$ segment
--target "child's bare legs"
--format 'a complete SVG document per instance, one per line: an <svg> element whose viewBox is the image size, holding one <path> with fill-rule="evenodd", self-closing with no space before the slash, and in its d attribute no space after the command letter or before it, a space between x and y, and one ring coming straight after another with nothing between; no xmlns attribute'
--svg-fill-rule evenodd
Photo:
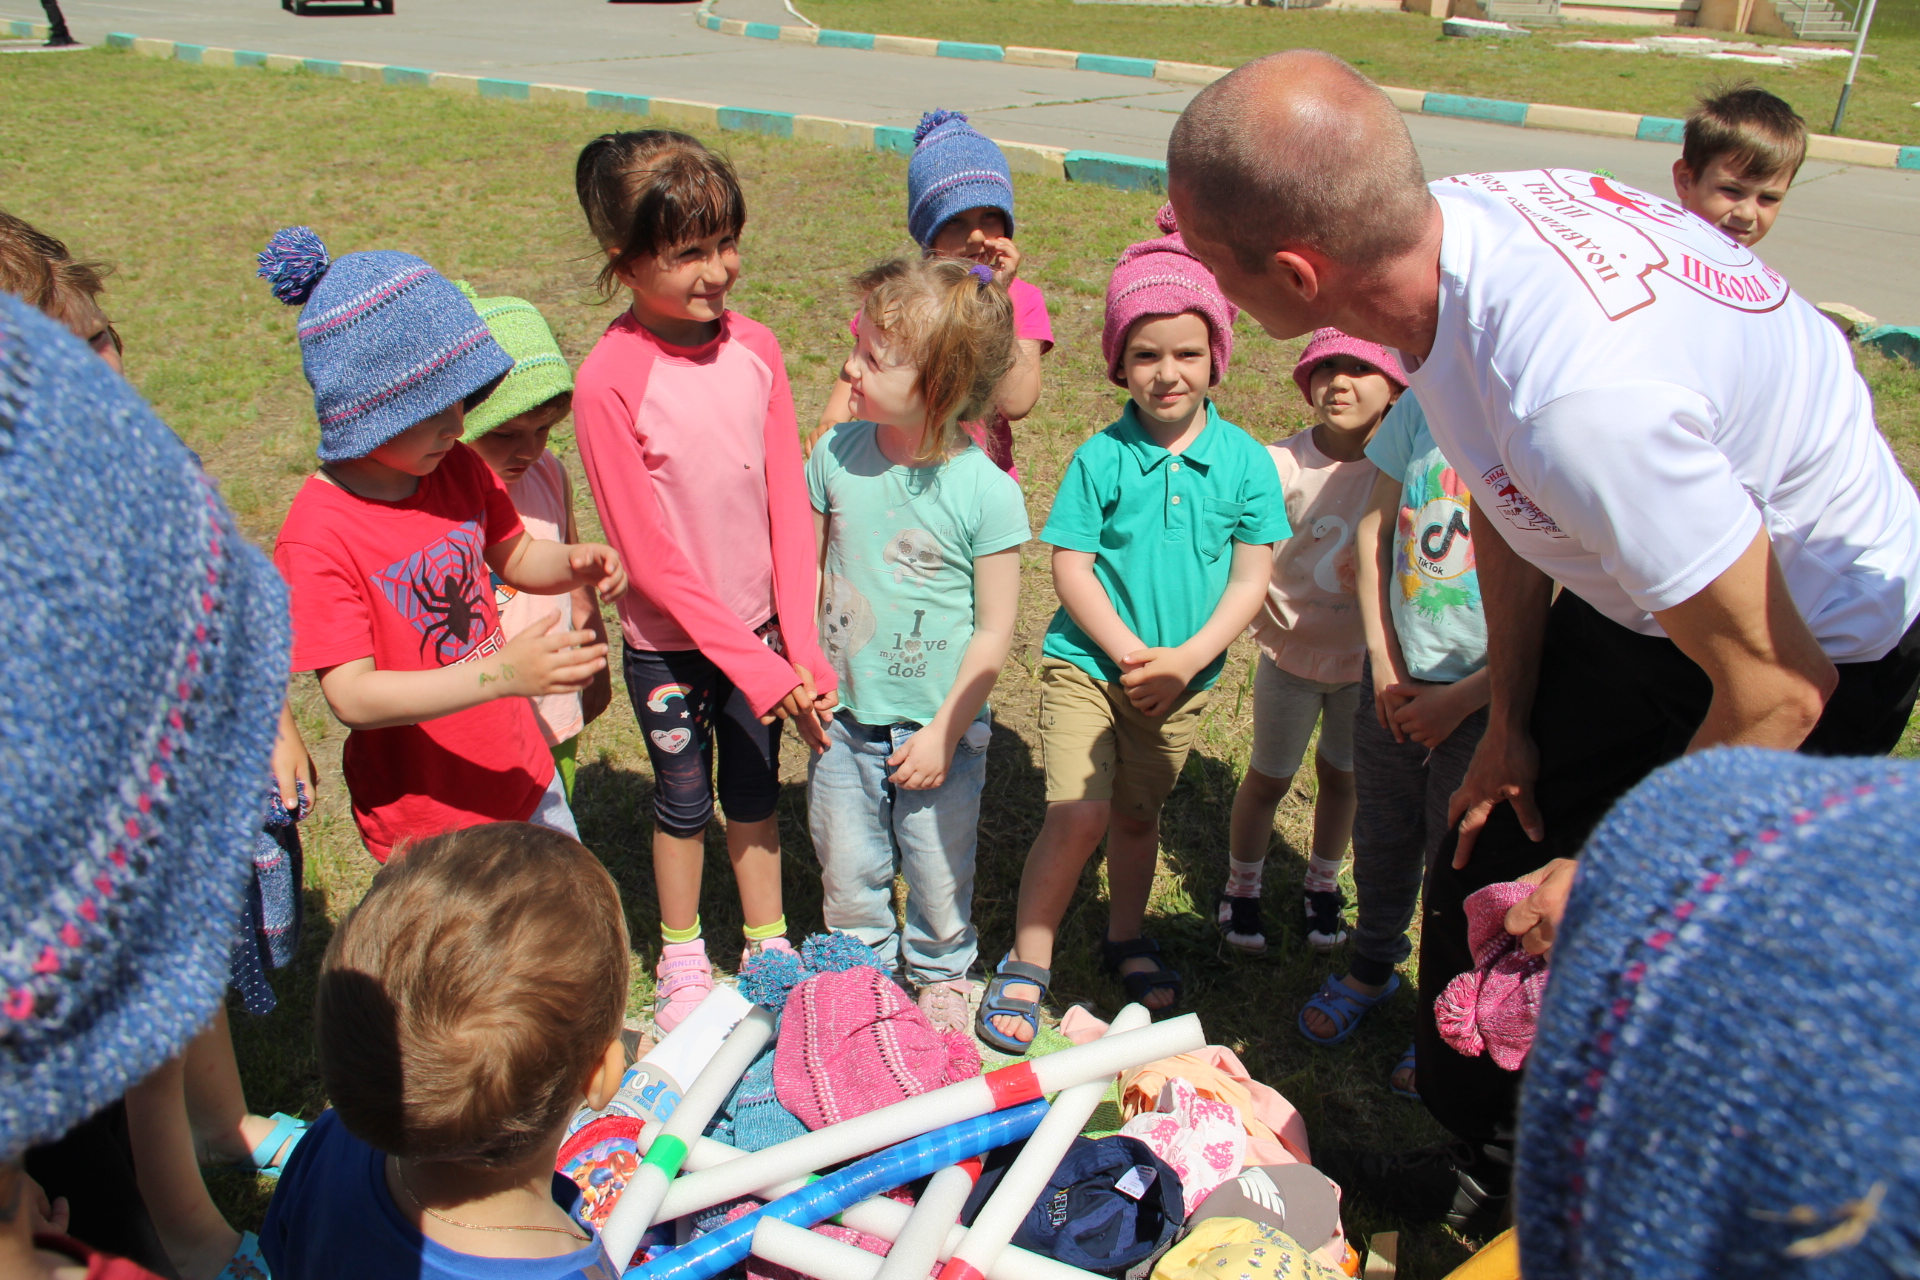
<svg viewBox="0 0 1920 1280"><path fill-rule="evenodd" d="M272 1134L275 1121L249 1112L238 1069L226 1010L223 1004L208 1027L191 1040L185 1052L183 1068L185 1103L197 1153L203 1153L210 1163L234 1163L249 1160L255 1148ZM290 1139L269 1156L268 1164L280 1163Z"/></svg>
<svg viewBox="0 0 1920 1280"><path fill-rule="evenodd" d="M139 1190L164 1248L183 1280L210 1280L221 1272L240 1245L241 1236L225 1222L208 1194L198 1164L193 1130L187 1115L185 1054L168 1061L125 1094L127 1123Z"/></svg>
<svg viewBox="0 0 1920 1280"><path fill-rule="evenodd" d="M1159 824L1157 815L1149 820L1114 814L1108 828L1107 863L1110 905L1107 938L1118 943L1140 939L1157 865ZM1152 956L1136 956L1120 962L1120 974L1156 972L1160 965ZM1171 1005L1176 993L1172 988L1160 987L1149 992L1143 1003L1152 1010Z"/></svg>
<svg viewBox="0 0 1920 1280"><path fill-rule="evenodd" d="M1013 958L1050 969L1057 931L1079 882L1081 872L1108 830L1111 810L1109 801L1078 801L1052 802L1024 865L1017 910ZM1002 1035L1024 1043L1031 1040L1033 1030L1024 1019L1002 1014L989 1020ZM1004 993L1009 999L1038 1000L1042 994L1032 983L1012 982L1005 985Z"/></svg>
<svg viewBox="0 0 1920 1280"><path fill-rule="evenodd" d="M1230 817L1230 857L1234 862L1251 863L1264 861L1270 845L1277 808L1291 789L1293 777L1275 778L1249 767L1236 793Z"/></svg>
<svg viewBox="0 0 1920 1280"><path fill-rule="evenodd" d="M756 822L726 822L726 840L747 927L768 925L780 919L783 909L777 814ZM678 932L692 929L698 919L704 861L704 835L674 836L656 828L653 838L654 871L663 927Z"/></svg>

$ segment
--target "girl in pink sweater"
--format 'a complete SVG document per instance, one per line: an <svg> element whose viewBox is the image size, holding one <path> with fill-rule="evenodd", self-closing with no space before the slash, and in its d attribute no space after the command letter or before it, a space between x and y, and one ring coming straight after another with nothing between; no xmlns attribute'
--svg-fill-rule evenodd
<svg viewBox="0 0 1920 1280"><path fill-rule="evenodd" d="M639 581L620 605L625 679L655 775L653 856L663 939L654 1018L661 1033L675 1027L713 986L699 916L704 834L718 796L745 922L746 956L765 948L786 948L776 809L780 723L789 718L817 750L836 701L834 675L818 647L814 617L816 582L812 521L788 380L778 342L767 328L724 307L740 269L738 240L746 218L744 198L730 165L690 136L665 129L606 134L585 146L576 165L576 188L591 230L607 254L599 284L610 294L630 290L633 304L612 323L580 369L574 404L580 455L608 541L640 567Z"/></svg>

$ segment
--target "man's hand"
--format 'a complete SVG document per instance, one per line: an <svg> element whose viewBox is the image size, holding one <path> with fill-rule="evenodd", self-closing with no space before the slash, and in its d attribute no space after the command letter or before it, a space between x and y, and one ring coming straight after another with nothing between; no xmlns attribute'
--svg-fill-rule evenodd
<svg viewBox="0 0 1920 1280"><path fill-rule="evenodd" d="M317 789L316 768L287 702L283 701L276 738L271 757L271 768L282 803L288 812L298 818L300 811L298 783L304 783L307 798L310 804L315 797Z"/></svg>
<svg viewBox="0 0 1920 1280"><path fill-rule="evenodd" d="M559 618L554 613L508 642L501 651L496 671L490 672L482 666L478 677L482 683L501 682L495 696L538 696L557 693L584 692L597 674L606 669L607 643L592 643L596 637L590 629L555 631Z"/></svg>
<svg viewBox="0 0 1920 1280"><path fill-rule="evenodd" d="M1178 649L1162 647L1148 647L1123 655L1120 662L1123 672L1120 681L1130 702L1146 716L1157 718L1167 715L1186 690L1196 673Z"/></svg>
<svg viewBox="0 0 1920 1280"><path fill-rule="evenodd" d="M1544 838L1544 828L1532 795L1539 767L1537 746L1525 731L1508 732L1491 726L1479 743L1460 787L1455 791L1449 802L1448 826L1458 825L1459 835L1451 866L1456 870L1466 867L1479 834L1496 805L1509 802L1527 835L1536 843Z"/></svg>
<svg viewBox="0 0 1920 1280"><path fill-rule="evenodd" d="M568 562L577 580L586 579L581 585L592 585L604 601L617 600L628 587L628 575L619 553L608 545L596 543L578 543L567 546Z"/></svg>
<svg viewBox="0 0 1920 1280"><path fill-rule="evenodd" d="M1520 937L1523 949L1531 956L1549 956L1559 926L1563 918L1578 867L1577 860L1560 858L1520 878L1520 882L1537 886L1533 895L1510 908L1504 921L1508 934Z"/></svg>
<svg viewBox="0 0 1920 1280"><path fill-rule="evenodd" d="M903 746L889 757L887 763L896 768L889 778L895 785L908 790L934 789L943 784L950 769L959 738L928 726L911 735Z"/></svg>
<svg viewBox="0 0 1920 1280"><path fill-rule="evenodd" d="M1461 695L1459 684L1435 684L1409 680L1403 683L1388 686L1377 698L1397 699L1399 704L1390 714L1397 741L1411 740L1432 750L1444 743L1473 709L1469 698Z"/></svg>

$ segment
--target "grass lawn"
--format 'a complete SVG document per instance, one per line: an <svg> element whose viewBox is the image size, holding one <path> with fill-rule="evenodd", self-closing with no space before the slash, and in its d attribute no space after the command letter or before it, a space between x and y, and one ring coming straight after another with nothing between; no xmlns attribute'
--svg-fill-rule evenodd
<svg viewBox="0 0 1920 1280"><path fill-rule="evenodd" d="M580 145L616 118L290 75L245 74L96 51L59 58L18 58L0 82L0 180L7 209L65 238L78 254L117 262L107 306L126 337L129 375L204 460L250 535L268 544L312 461L317 435L294 334L295 317L254 276L254 255L278 226L312 224L335 252L404 247L489 294L518 293L539 303L577 364L616 309L591 297L590 245L572 195L571 166ZM1283 808L1269 873L1277 945L1262 962L1229 957L1202 914L1225 878L1225 813L1248 752L1250 645L1236 646L1184 779L1169 804L1150 926L1168 948L1210 1033L1304 1110L1315 1141L1396 1147L1439 1137L1421 1109L1388 1094L1385 1077L1411 1036L1413 1001L1387 1003L1345 1047L1310 1049L1292 1026L1296 1008L1344 958L1320 959L1304 948L1294 912L1311 795L1301 790ZM740 166L751 209L738 309L771 325L783 341L803 423L815 419L846 347L847 277L875 259L902 250L903 159L736 135L713 138ZM1017 448L1036 529L1071 450L1115 415L1119 393L1104 381L1098 352L1104 282L1119 248L1150 233L1153 199L1038 179L1017 179L1029 275L1049 293L1058 340L1040 410L1019 427ZM318 811L306 826L308 926L300 962L275 978L282 1006L263 1020L234 1011L235 1034L253 1109L315 1115L324 1105L309 1032L314 971L333 922L360 897L375 868L356 839L337 772L342 735L309 677L295 681L294 703L325 774ZM981 834L977 912L987 953L1007 946L1020 865L1043 812L1036 726L1038 642L1053 605L1041 547L1028 545L1021 636L996 692L997 725ZM620 695L582 742L576 810L583 835L620 882L637 950L633 1011L648 1006L658 925L649 864L649 772L630 708ZM1276 344L1247 326L1219 399L1225 413L1265 440L1297 431L1306 419L1289 374L1299 344ZM1111 1012L1121 993L1092 963L1103 920L1103 879L1096 865L1063 931L1055 992L1059 1006L1084 998ZM798 933L820 928L820 890L804 822L804 752L789 738L781 809L789 919ZM1867 362L1887 428L1910 467L1920 462L1920 375L1877 359ZM722 846L710 841L706 920L716 959L731 969L740 921ZM1422 1228L1404 1240L1402 1276L1442 1276L1466 1251L1445 1232ZM239 1225L257 1226L272 1184L216 1172L214 1190ZM1395 1225L1360 1208L1352 1216L1356 1239ZM584 536L599 536L590 502L580 512ZM557 447L579 475L569 437Z"/></svg>
<svg viewBox="0 0 1920 1280"><path fill-rule="evenodd" d="M909 6L886 0L804 0L799 9L814 21L828 28L1001 44L1048 47L1233 67L1274 50L1310 46L1337 53L1378 83L1516 101L1549 103L1682 118L1705 83L1750 78L1792 103L1816 133L1828 131L1845 71L1844 59L1819 66L1774 68L1661 54L1630 54L1561 48L1569 41L1657 34L1671 29L1577 25L1537 29L1531 38L1516 40L1446 39L1432 18L1404 13L1237 7L1162 7L1121 4L1077 4L1070 0L924 0ZM1920 25L1882 19L1875 26L1850 102L1844 131L1849 136L1906 144L1920 142L1920 111L1909 105L1920 98Z"/></svg>

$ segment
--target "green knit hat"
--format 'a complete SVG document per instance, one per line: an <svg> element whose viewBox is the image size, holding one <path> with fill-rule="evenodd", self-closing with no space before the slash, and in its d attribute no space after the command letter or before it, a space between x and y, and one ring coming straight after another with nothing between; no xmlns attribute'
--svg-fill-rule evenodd
<svg viewBox="0 0 1920 1280"><path fill-rule="evenodd" d="M510 296L480 298L468 282L460 281L456 285L470 299L496 342L513 359L513 365L490 396L466 414L462 440L471 442L513 418L574 389L573 374L546 320L530 301Z"/></svg>

